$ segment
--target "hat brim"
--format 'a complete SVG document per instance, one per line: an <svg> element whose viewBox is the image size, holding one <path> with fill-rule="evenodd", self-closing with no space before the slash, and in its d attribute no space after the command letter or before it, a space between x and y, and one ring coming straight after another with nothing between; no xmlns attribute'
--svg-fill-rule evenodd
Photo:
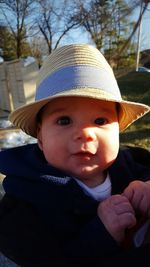
<svg viewBox="0 0 150 267"><path fill-rule="evenodd" d="M135 121L150 111L150 107L144 104L129 101L121 100L117 100L110 94L105 92L105 91L94 88L80 88L78 89L76 88L71 90L65 91L35 102L21 107L12 112L9 117L10 121L17 127L21 129L28 134L36 138L37 136L37 115L41 109L43 107L54 99L62 97L68 97L72 96L77 97L83 97L96 99L106 101L119 103L119 110L118 119L120 131L121 132L124 130Z"/></svg>

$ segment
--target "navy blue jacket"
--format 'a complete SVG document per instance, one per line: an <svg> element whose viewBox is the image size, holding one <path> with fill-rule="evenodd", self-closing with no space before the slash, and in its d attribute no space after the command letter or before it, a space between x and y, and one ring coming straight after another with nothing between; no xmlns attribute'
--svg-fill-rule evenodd
<svg viewBox="0 0 150 267"><path fill-rule="evenodd" d="M129 258L135 260L143 265L143 258L149 256L150 250L149 245L144 248L126 251L120 246L115 241L107 231L97 215L97 208L99 203L86 195L75 181L65 173L47 164L46 160L36 144L32 144L3 151L0 154L0 172L7 175L3 182L5 193L0 205L0 251L5 255L23 267L57 267L61 266L72 267L79 267L110 266L110 262L119 265L123 258L127 265ZM112 194L121 194L131 181L139 179L145 181L150 179L150 153L143 149L124 147L119 150L118 156L115 162L109 169L112 185Z"/></svg>

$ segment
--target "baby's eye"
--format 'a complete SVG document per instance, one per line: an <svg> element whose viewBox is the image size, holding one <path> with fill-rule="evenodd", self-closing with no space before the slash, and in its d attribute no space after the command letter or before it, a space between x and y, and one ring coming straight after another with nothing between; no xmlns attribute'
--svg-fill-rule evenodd
<svg viewBox="0 0 150 267"><path fill-rule="evenodd" d="M102 125L104 125L108 123L108 119L101 117L99 119L98 117L95 121L95 124Z"/></svg>
<svg viewBox="0 0 150 267"><path fill-rule="evenodd" d="M57 120L57 124L60 125L67 125L71 123L71 121L70 117L66 116L63 116L58 119Z"/></svg>

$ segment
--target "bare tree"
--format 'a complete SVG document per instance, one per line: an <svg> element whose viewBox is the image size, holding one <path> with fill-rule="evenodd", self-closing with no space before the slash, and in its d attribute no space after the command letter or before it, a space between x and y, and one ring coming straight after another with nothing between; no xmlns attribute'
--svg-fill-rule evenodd
<svg viewBox="0 0 150 267"><path fill-rule="evenodd" d="M77 11L73 18L74 20L79 22L82 27L87 31L96 45L98 49L105 46L105 42L108 36L109 37L113 38L117 37L118 38L121 34L121 32L127 28L127 19L137 5L137 3L132 4L132 5L128 6L126 2L122 0L107 1L95 0L86 1L82 0L79 0L75 2L77 7L76 9Z"/></svg>
<svg viewBox="0 0 150 267"><path fill-rule="evenodd" d="M103 48L103 43L105 38L106 32L109 26L108 24L109 22L109 18L110 16L108 8L108 1L93 0L89 1L88 1L79 0L75 2L76 8L75 7L76 12L73 17L72 19L80 24L83 29L88 32L92 40L96 45L96 46L99 50L102 46Z"/></svg>
<svg viewBox="0 0 150 267"><path fill-rule="evenodd" d="M106 0L108 1L100 0L92 0L86 1L82 0L78 0L76 3L76 13L73 18L76 21L81 25L84 30L88 32L91 38L96 45L98 49L103 49L107 55L107 58L111 63L113 59L117 62L129 46L139 24L140 19L135 23L129 19L132 14L133 10L140 4L141 0L126 1L122 0ZM145 6L147 5L145 2Z"/></svg>
<svg viewBox="0 0 150 267"><path fill-rule="evenodd" d="M67 0L56 1L52 0L37 0L38 6L38 12L39 16L36 19L37 24L46 42L48 48L48 52L51 53L51 51L57 47L64 36L72 29L77 27L79 23L72 20L72 13L71 2Z"/></svg>
<svg viewBox="0 0 150 267"><path fill-rule="evenodd" d="M27 20L31 14L31 6L34 2L34 0L13 0L15 1L7 0L3 1L0 3L1 7L1 14L2 14L5 21L5 25L9 28L14 38L16 45L16 52L17 58L21 57L22 53L22 46L24 41L27 37L27 35L26 24Z"/></svg>

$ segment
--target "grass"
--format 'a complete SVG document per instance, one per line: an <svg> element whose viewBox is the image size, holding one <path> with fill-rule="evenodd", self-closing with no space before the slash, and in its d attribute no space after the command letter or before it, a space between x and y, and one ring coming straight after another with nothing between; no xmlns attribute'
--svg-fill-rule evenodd
<svg viewBox="0 0 150 267"><path fill-rule="evenodd" d="M140 73L133 71L132 71L122 76L117 78L118 84L120 88L120 89L123 99L132 101L136 102L140 102L145 104L150 105L150 73ZM139 146L145 148L150 151L150 113L149 113L145 115L145 116L138 120L136 122L126 129L126 131L120 134L120 143L135 146ZM117 73L116 72L116 77L117 77Z"/></svg>

